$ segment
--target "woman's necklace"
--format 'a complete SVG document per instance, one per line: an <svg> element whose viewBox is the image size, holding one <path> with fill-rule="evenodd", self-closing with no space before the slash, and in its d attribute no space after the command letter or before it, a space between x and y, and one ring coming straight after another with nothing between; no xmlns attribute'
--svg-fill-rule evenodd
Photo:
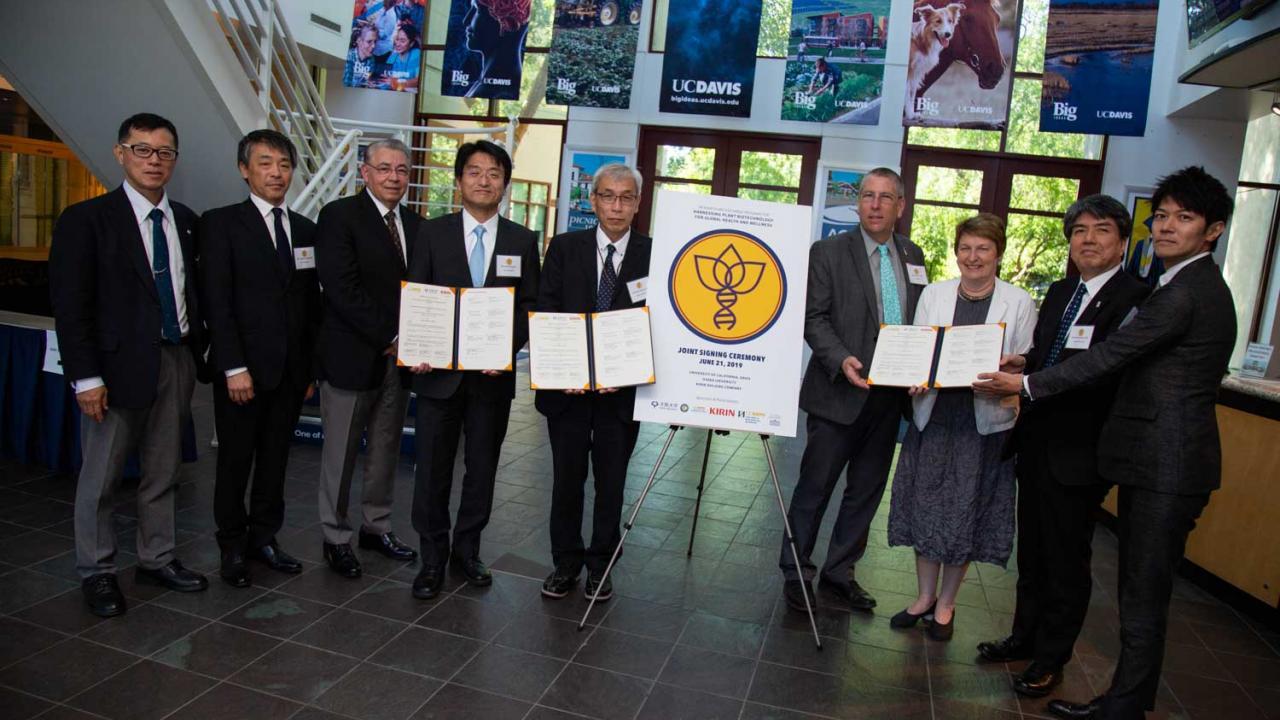
<svg viewBox="0 0 1280 720"><path fill-rule="evenodd" d="M978 302L989 298L994 292L994 284L989 290L982 294L978 295L972 295L965 291L964 287L961 285L958 289L959 295L966 300L973 302Z"/></svg>

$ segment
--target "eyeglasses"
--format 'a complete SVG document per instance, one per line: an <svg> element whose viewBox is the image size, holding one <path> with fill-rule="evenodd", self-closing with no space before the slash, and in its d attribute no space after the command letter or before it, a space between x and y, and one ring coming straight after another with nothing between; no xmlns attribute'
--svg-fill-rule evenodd
<svg viewBox="0 0 1280 720"><path fill-rule="evenodd" d="M495 169L486 170L472 167L473 168L466 168L463 173L468 178L474 180L479 179L482 175L491 181L504 181L504 174L501 170Z"/></svg>
<svg viewBox="0 0 1280 720"><path fill-rule="evenodd" d="M630 194L619 195L615 195L611 193L595 193L594 195L602 204L611 205L619 202L625 206L629 206L637 202L638 196Z"/></svg>
<svg viewBox="0 0 1280 720"><path fill-rule="evenodd" d="M381 164L376 166L365 164L375 173L380 176L386 176L393 173L399 177L409 177L409 168L404 165L390 166L392 165Z"/></svg>
<svg viewBox="0 0 1280 720"><path fill-rule="evenodd" d="M867 202L871 202L878 199L881 203L888 204L896 202L899 198L899 196L893 193L881 193L877 194L872 192L865 192L859 196L861 201Z"/></svg>
<svg viewBox="0 0 1280 720"><path fill-rule="evenodd" d="M168 162L176 160L179 154L176 149L168 148L155 148L151 146L143 144L135 144L119 143L120 146L128 150L136 157L143 159L150 158L154 153L160 160Z"/></svg>

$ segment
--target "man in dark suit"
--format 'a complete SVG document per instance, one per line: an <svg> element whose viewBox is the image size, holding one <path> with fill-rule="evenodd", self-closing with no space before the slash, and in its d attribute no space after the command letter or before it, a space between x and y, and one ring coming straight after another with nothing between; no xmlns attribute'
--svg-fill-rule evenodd
<svg viewBox="0 0 1280 720"><path fill-rule="evenodd" d="M1030 697L1042 697L1060 682L1088 609L1091 589L1090 563L1095 511L1111 486L1098 474L1097 451L1099 435L1119 383L1116 378L1027 404L1019 417L1005 452L1017 455L1018 501L1017 601L1011 634L1002 640L978 644L980 655L990 661L1034 660L1014 681L1015 691ZM1028 373L1046 369L1104 341L1148 294L1149 286L1124 272L1121 266L1132 223L1124 205L1107 195L1086 196L1072 205L1064 215L1063 230L1070 247L1070 257L1081 275L1053 282L1046 295L1025 364Z"/></svg>
<svg viewBox="0 0 1280 720"><path fill-rule="evenodd" d="M803 568L796 568L787 541L783 539L780 562L785 578L784 597L790 608L805 610L804 593L817 568L810 561L824 512L842 471L848 468L846 485L820 579L820 587L845 608L868 611L877 603L854 579L853 567L865 550L870 524L882 497L907 396L903 389L870 387L861 373L874 353L880 324L911 324L921 288L928 283L922 250L904 236L894 233L894 226L906 206L901 178L892 170L880 167L864 175L858 197L860 224L850 231L818 241L811 246L805 317L805 338L813 352L802 382L799 405L808 414L806 446L788 514Z"/></svg>
<svg viewBox="0 0 1280 720"><path fill-rule="evenodd" d="M412 586L414 596L425 600L436 596L443 586L445 566L449 564L473 586L488 586L493 577L479 556L481 533L489 520L500 451L506 433L515 386L515 371L464 371L432 368L425 364L414 367L414 390L417 396L416 444L418 449L412 522L421 539L422 567ZM515 287L512 360L528 339L528 314L536 302L540 267L537 234L497 214L512 172L511 159L501 146L482 140L460 146L455 159L455 179L461 198L462 210L425 221L418 232L409 281L454 287ZM466 432L461 497L451 543L449 506L454 466L460 434Z"/></svg>
<svg viewBox="0 0 1280 720"><path fill-rule="evenodd" d="M1221 454L1215 408L1217 393L1235 342L1236 324L1233 298L1210 254L1228 222L1233 203L1224 186L1200 167L1190 167L1162 178L1152 197L1154 250L1166 266L1157 287L1128 322L1109 336L1107 341L1045 370L1023 376L1006 373L981 374L974 390L1002 394L1022 392L1036 402L1120 373L1120 383L1098 446L1098 469L1103 478L1119 485L1118 510L1120 551L1119 588L1121 654L1108 691L1086 704L1052 700L1048 710L1059 717L1140 720L1154 705L1161 669L1174 572L1184 553L1186 539L1220 479Z"/></svg>
<svg viewBox="0 0 1280 720"><path fill-rule="evenodd" d="M537 390L535 406L547 419L553 457L554 477L550 528L554 569L541 587L544 597L564 598L575 584L584 564L587 568L586 594L604 602L612 596L612 582L602 577L619 540L627 467L638 436L639 423L632 419L635 387L585 390ZM631 224L637 211L642 181L637 171L620 163L600 167L592 177L591 205L599 223L592 229L564 233L553 238L545 259L539 290L537 311L587 313L645 306L651 238L631 232ZM591 544L585 547L581 530L588 455L591 459L595 490Z"/></svg>
<svg viewBox="0 0 1280 720"><path fill-rule="evenodd" d="M325 302L317 352L324 437L318 498L326 562L333 571L345 577L359 577L363 570L349 543L353 531L346 516L352 478L363 435L367 434L367 455L363 477L362 518L358 541L362 548L374 550L393 560L411 561L417 553L398 539L390 527L394 481L408 399L407 381L396 364L401 282L405 279L421 217L401 203L410 181L410 150L399 140L382 140L369 144L360 170L366 190L327 204L320 213L316 234L316 264Z"/></svg>
<svg viewBox="0 0 1280 720"><path fill-rule="evenodd" d="M275 570L291 574L301 573L302 564L278 547L276 537L284 518L284 484L289 447L304 399L314 393L314 350L320 322L321 296L315 269L315 224L287 208L286 199L296 161L296 150L288 138L275 130L256 130L243 137L237 149L238 167L250 190L244 202L205 212L201 225L201 284L215 370L214 409L219 442L214 501L217 538L222 551L221 578L235 588L251 584L245 558L256 560ZM253 480L248 512L244 500L252 470Z"/></svg>
<svg viewBox="0 0 1280 720"><path fill-rule="evenodd" d="M126 457L136 449L140 455L142 474L137 493L137 581L184 592L205 590L207 579L184 568L175 557L174 490L181 458L182 429L190 418L190 402L203 349L196 277L195 213L166 196L165 188L178 158L178 137L173 123L159 116L144 112L127 118L119 128L114 154L125 173L125 182L113 192L66 208L55 227L50 255L51 296L63 364L81 411L82 468L77 483L74 524L78 570L85 599L93 613L106 618L124 613L127 606L116 581L116 538L111 516Z"/></svg>

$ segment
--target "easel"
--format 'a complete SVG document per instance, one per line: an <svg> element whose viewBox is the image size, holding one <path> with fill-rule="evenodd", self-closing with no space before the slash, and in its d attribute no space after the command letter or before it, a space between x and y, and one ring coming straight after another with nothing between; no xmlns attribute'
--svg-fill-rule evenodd
<svg viewBox="0 0 1280 720"><path fill-rule="evenodd" d="M601 585L608 578L621 552L627 537L633 526L640 510L655 481L662 462L676 434L684 426L670 425L668 435L649 475L646 483L634 506L629 518L624 524L622 534L601 579ZM801 568L797 547L790 525L769 442L769 435L759 434L767 461L778 504L782 515L785 533L797 570ZM693 531L691 535L688 556L692 555L693 532L696 532L697 514L704 486L711 439L714 433L728 434L728 431L708 429L702 469L695 506ZM802 583L802 594L817 649L822 649L807 583ZM578 626L579 631L583 630L597 597L590 594L590 601Z"/></svg>

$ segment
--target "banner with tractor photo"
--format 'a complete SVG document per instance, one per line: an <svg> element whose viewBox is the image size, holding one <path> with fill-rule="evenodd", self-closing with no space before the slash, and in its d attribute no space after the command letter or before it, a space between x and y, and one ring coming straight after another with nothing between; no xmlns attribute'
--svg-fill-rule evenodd
<svg viewBox="0 0 1280 720"><path fill-rule="evenodd" d="M554 33L548 59L546 99L549 104L620 109L629 108L643 0L555 0Z"/></svg>
<svg viewBox="0 0 1280 720"><path fill-rule="evenodd" d="M890 0L793 0L781 114L783 120L872 125L879 123L890 6Z"/></svg>

